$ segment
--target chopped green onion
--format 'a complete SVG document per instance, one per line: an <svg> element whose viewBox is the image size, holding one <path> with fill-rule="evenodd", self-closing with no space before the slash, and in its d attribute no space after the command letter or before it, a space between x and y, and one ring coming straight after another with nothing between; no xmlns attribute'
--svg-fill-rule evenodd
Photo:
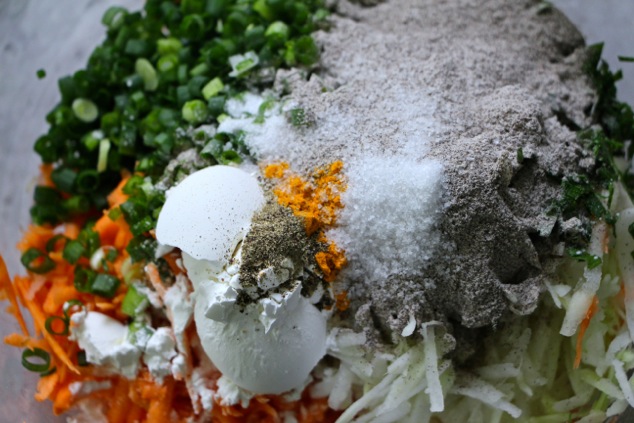
<svg viewBox="0 0 634 423"><path fill-rule="evenodd" d="M277 21L270 24L265 33L265 37L269 40L269 42L275 46L279 46L283 45L288 39L290 32L289 27L285 23L280 21Z"/></svg>
<svg viewBox="0 0 634 423"><path fill-rule="evenodd" d="M139 75L137 74L133 74L125 78L124 83L125 87L132 90L135 89L140 89L144 88L144 82L143 78Z"/></svg>
<svg viewBox="0 0 634 423"><path fill-rule="evenodd" d="M69 193L73 191L75 181L77 176L77 172L67 167L59 167L51 172L51 179L60 190Z"/></svg>
<svg viewBox="0 0 634 423"><path fill-rule="evenodd" d="M97 167L97 172L102 172L107 169L108 159L108 152L109 154L111 143L107 138L101 140L99 144L99 151Z"/></svg>
<svg viewBox="0 0 634 423"><path fill-rule="evenodd" d="M293 66L300 64L310 66L319 60L319 50L312 37L308 35L305 35L294 41L290 41L287 43L287 47L284 58L288 66Z"/></svg>
<svg viewBox="0 0 634 423"><path fill-rule="evenodd" d="M177 55L173 54L163 55L158 61L157 64L157 69L161 74L165 74L169 72L176 72L179 63Z"/></svg>
<svg viewBox="0 0 634 423"><path fill-rule="evenodd" d="M181 42L177 38L169 37L171 38L161 39L157 40L157 50L160 55L173 54L177 54L183 47Z"/></svg>
<svg viewBox="0 0 634 423"><path fill-rule="evenodd" d="M208 80L208 78L201 75L191 78L187 85L188 88L192 97L195 98L199 97L202 93L202 89L205 84Z"/></svg>
<svg viewBox="0 0 634 423"><path fill-rule="evenodd" d="M91 169L87 169L79 172L76 182L77 190L82 193L89 193L93 192L99 185L99 175L97 171Z"/></svg>
<svg viewBox="0 0 634 423"><path fill-rule="evenodd" d="M47 273L56 267L55 262L45 253L41 251L36 248L29 248L26 252L22 254L21 258L21 262L25 267L28 271L39 274Z"/></svg>
<svg viewBox="0 0 634 423"><path fill-rule="evenodd" d="M202 38L204 34L205 30L205 23L201 15L195 14L191 14L186 16L181 23L180 29L185 36L193 40L198 40Z"/></svg>
<svg viewBox="0 0 634 423"><path fill-rule="evenodd" d="M126 54L137 57L141 57L151 55L152 47L149 42L143 39L129 39L126 43L124 50Z"/></svg>
<svg viewBox="0 0 634 423"><path fill-rule="evenodd" d="M182 109L182 116L184 120L194 125L199 124L205 121L208 117L208 111L206 105L203 101L199 100L192 100L185 103Z"/></svg>
<svg viewBox="0 0 634 423"><path fill-rule="evenodd" d="M517 157L517 163L522 164L524 160L524 157L523 150L521 147L517 149L516 159Z"/></svg>
<svg viewBox="0 0 634 423"><path fill-rule="evenodd" d="M105 247L106 251L105 256L105 260L109 262L114 262L118 256L118 251L113 247Z"/></svg>
<svg viewBox="0 0 634 423"><path fill-rule="evenodd" d="M92 270L81 267L77 267L75 270L75 276L73 280L73 285L75 285L75 289L80 292L91 293L92 283L95 278L95 274Z"/></svg>
<svg viewBox="0 0 634 423"><path fill-rule="evenodd" d="M157 244L153 238L142 235L136 237L132 239L126 248L133 262L137 262L145 260L149 260L153 259L156 250Z"/></svg>
<svg viewBox="0 0 634 423"><path fill-rule="evenodd" d="M148 303L146 296L138 292L134 285L128 286L128 290L122 302L121 307L122 312L129 316L133 317L142 312L145 307Z"/></svg>
<svg viewBox="0 0 634 423"><path fill-rule="evenodd" d="M36 73L38 79L42 79L46 77L46 71L43 69L38 69Z"/></svg>
<svg viewBox="0 0 634 423"><path fill-rule="evenodd" d="M63 245L65 249L65 246L69 239L65 236L61 234L56 234L56 235L49 239L46 244L46 249L47 253L49 253L57 250L57 248L60 243L60 241L63 241L62 245Z"/></svg>
<svg viewBox="0 0 634 423"><path fill-rule="evenodd" d="M49 205L55 205L59 203L61 196L59 192L53 188L44 186L36 186L34 192L34 196L33 198L36 204Z"/></svg>
<svg viewBox="0 0 634 423"><path fill-rule="evenodd" d="M622 56L618 56L618 60L622 62L634 62L634 57Z"/></svg>
<svg viewBox="0 0 634 423"><path fill-rule="evenodd" d="M75 196L64 200L63 205L64 209L73 215L85 213L90 210L90 201L84 196Z"/></svg>
<svg viewBox="0 0 634 423"><path fill-rule="evenodd" d="M91 293L107 298L113 298L120 284L119 279L112 275L99 273L96 276L92 283L91 289Z"/></svg>
<svg viewBox="0 0 634 423"><path fill-rule="evenodd" d="M270 8L267 1L265 0L256 0L254 4L253 5L253 9L265 19L269 21L273 19L273 13Z"/></svg>
<svg viewBox="0 0 634 423"><path fill-rule="evenodd" d="M218 76L210 81L203 87L202 91L203 97L207 100L215 96L219 93L224 89L224 85L222 81Z"/></svg>
<svg viewBox="0 0 634 423"><path fill-rule="evenodd" d="M22 354L22 364L27 370L38 373L48 372L51 364L50 354L44 350L38 347L31 349L25 349Z"/></svg>
<svg viewBox="0 0 634 423"><path fill-rule="evenodd" d="M118 207L112 209L108 212L108 216L112 221L116 221L122 214L121 209Z"/></svg>
<svg viewBox="0 0 634 423"><path fill-rule="evenodd" d="M218 161L222 164L228 165L229 164L234 163L238 164L242 162L242 158L240 157L238 153L233 150L227 150L222 152L220 156Z"/></svg>
<svg viewBox="0 0 634 423"><path fill-rule="evenodd" d="M201 63L193 68L190 72L191 77L192 76L198 76L203 75L208 72L209 68L207 64L205 63Z"/></svg>
<svg viewBox="0 0 634 423"><path fill-rule="evenodd" d="M55 316L51 316L46 319L45 324L45 328L47 332L53 335L64 336L68 336L70 332L69 330L70 320L66 317ZM53 326L57 321L61 322L63 326L61 331L55 330Z"/></svg>
<svg viewBox="0 0 634 423"><path fill-rule="evenodd" d="M138 75L142 78L144 82L144 86L146 91L153 91L157 89L159 81L157 73L154 67L146 58L140 58L136 60L135 66L135 70Z"/></svg>
<svg viewBox="0 0 634 423"><path fill-rule="evenodd" d="M131 232L136 236L147 232L155 227L155 223L153 219L149 216L145 216L144 218L137 222L133 224L130 228Z"/></svg>
<svg viewBox="0 0 634 423"><path fill-rule="evenodd" d="M111 6L105 13L102 18L101 22L111 30L116 30L120 28L123 24L125 20L126 15L128 14L127 10L121 7Z"/></svg>
<svg viewBox="0 0 634 423"><path fill-rule="evenodd" d="M590 254L585 251L573 248L569 248L568 251L568 255L573 258L580 262L585 262L589 270L599 267L602 263L602 259L596 255Z"/></svg>
<svg viewBox="0 0 634 423"><path fill-rule="evenodd" d="M91 293L92 284L95 278L95 274L92 270L81 267L76 267L74 274L74 285L76 290L83 293Z"/></svg>
<svg viewBox="0 0 634 423"><path fill-rule="evenodd" d="M98 117L99 113L97 106L90 100L83 98L78 98L73 101L72 105L72 109L76 117L83 122L88 123L95 121Z"/></svg>
<svg viewBox="0 0 634 423"><path fill-rule="evenodd" d="M85 367L89 365L89 364L86 357L86 352L83 350L81 350L77 352L77 362L78 366L83 367Z"/></svg>
<svg viewBox="0 0 634 423"><path fill-rule="evenodd" d="M93 228L89 226L82 230L79 235L77 239L85 247L84 256L88 258L99 248L101 244L99 234L91 229Z"/></svg>
<svg viewBox="0 0 634 423"><path fill-rule="evenodd" d="M220 116L224 112L224 108L226 100L225 96L219 95L221 96L215 96L210 98L207 105L209 112L214 116Z"/></svg>
<svg viewBox="0 0 634 423"><path fill-rule="evenodd" d="M67 242L64 248L63 253L63 257L67 262L71 264L75 264L81 258L85 251L85 247L80 241L76 240L71 241Z"/></svg>
<svg viewBox="0 0 634 423"><path fill-rule="evenodd" d="M256 53L251 50L243 55L236 55L229 57L229 62L233 70L229 75L231 77L238 77L244 74L252 69L258 65L259 59Z"/></svg>

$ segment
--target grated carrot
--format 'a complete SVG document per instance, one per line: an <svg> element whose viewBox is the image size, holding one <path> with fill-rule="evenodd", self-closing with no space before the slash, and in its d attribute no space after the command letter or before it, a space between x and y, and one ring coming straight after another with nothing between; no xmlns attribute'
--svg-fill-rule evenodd
<svg viewBox="0 0 634 423"><path fill-rule="evenodd" d="M154 263L148 263L145 267L145 272L149 280L157 293L162 300L165 297L166 291L165 287L161 279L158 269Z"/></svg>
<svg viewBox="0 0 634 423"><path fill-rule="evenodd" d="M112 393L108 409L107 418L110 423L125 423L127 412L131 402L129 395L129 383L124 377L120 377L116 381L114 389Z"/></svg>
<svg viewBox="0 0 634 423"><path fill-rule="evenodd" d="M47 399L51 396L57 385L60 376L56 373L46 376L40 378L38 384L38 390L34 397L38 401L43 401Z"/></svg>
<svg viewBox="0 0 634 423"><path fill-rule="evenodd" d="M15 288L12 283L5 263L1 255L0 257L0 289L5 293L11 304L10 312L14 315L19 324L23 334L28 335L29 333L28 329L18 304Z"/></svg>
<svg viewBox="0 0 634 423"><path fill-rule="evenodd" d="M121 174L122 178L117 187L107 196L108 203L111 209L116 207L122 204L127 201L128 197L123 191L123 189L127 183L130 177L130 173L126 171Z"/></svg>
<svg viewBox="0 0 634 423"><path fill-rule="evenodd" d="M171 420L170 415L174 390L174 380L171 378L166 378L164 385L157 389L156 395L152 401L148 410L147 418L148 422L168 422Z"/></svg>
<svg viewBox="0 0 634 423"><path fill-rule="evenodd" d="M44 312L50 315L56 314L63 306L65 302L78 298L79 294L76 290L74 286L62 285L58 283L51 286L46 296L46 298L42 306Z"/></svg>
<svg viewBox="0 0 634 423"><path fill-rule="evenodd" d="M53 410L55 415L59 415L69 410L73 404L73 396L67 384L59 389L55 397L53 404Z"/></svg>
<svg viewBox="0 0 634 423"><path fill-rule="evenodd" d="M32 316L37 330L42 333L45 339L49 344L51 349L58 359L74 372L80 375L80 372L70 359L65 351L55 339L53 335L49 334L45 329L45 325L46 317L37 305L32 301L27 301L26 305ZM23 291L23 299L25 295Z"/></svg>
<svg viewBox="0 0 634 423"><path fill-rule="evenodd" d="M584 335L589 325L592 318L598 310L598 298L595 294L592 303L588 310L584 319L580 325L576 343L576 353L573 368L577 369L580 364L582 356L582 343Z"/></svg>

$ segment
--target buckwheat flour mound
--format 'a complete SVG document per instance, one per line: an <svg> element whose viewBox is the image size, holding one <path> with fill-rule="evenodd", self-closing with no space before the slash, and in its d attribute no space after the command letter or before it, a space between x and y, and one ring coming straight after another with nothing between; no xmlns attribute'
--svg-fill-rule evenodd
<svg viewBox="0 0 634 423"><path fill-rule="evenodd" d="M316 34L322 51L321 69L308 80L294 71L279 71L276 86L289 92L291 104L310 117L310 124L299 127L281 121L264 136L246 140L261 161L287 160L298 172L343 159L348 185L338 226L326 234L345 250L350 264L340 277L352 301L350 317L356 314L356 326L376 338L393 339L413 316L419 323L434 319L474 328L495 325L509 313L527 314L534 310L544 279L549 277L565 225L547 212L561 193L561 177L587 172L594 164L591 154L576 141L575 130L591 125L590 112L595 96L583 71L585 52L583 38L563 15L538 1L392 0L370 7L340 1L329 31ZM276 142L269 141L272 133L279 135Z"/></svg>

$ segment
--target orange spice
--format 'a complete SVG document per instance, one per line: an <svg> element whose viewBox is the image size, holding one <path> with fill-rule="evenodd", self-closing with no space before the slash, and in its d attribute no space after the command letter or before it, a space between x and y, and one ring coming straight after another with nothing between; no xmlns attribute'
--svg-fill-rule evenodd
<svg viewBox="0 0 634 423"><path fill-rule="evenodd" d="M347 291L342 291L335 295L335 305L339 311L345 311L349 308L350 304L350 300L347 295Z"/></svg>
<svg viewBox="0 0 634 423"><path fill-rule="evenodd" d="M340 160L329 165L315 170L308 180L298 176L287 173L289 166L286 162L268 165L264 170L265 177L272 179L281 179L279 185L273 190L280 204L291 209L295 215L304 218L307 234L311 235L317 231L329 226L333 226L336 222L336 214L343 206L339 195L347 189L341 173L344 165Z"/></svg>

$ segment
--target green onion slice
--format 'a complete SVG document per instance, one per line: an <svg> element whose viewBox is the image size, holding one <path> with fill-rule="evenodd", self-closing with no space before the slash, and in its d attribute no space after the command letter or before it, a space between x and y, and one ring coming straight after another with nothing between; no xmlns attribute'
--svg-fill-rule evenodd
<svg viewBox="0 0 634 423"><path fill-rule="evenodd" d="M53 316L49 316L45 322L45 327L48 332L53 335L64 336L68 336L70 332L69 330L70 324L68 317ZM63 326L62 331L57 331L53 326L57 320L58 321L62 322Z"/></svg>
<svg viewBox="0 0 634 423"><path fill-rule="evenodd" d="M88 366L89 364L86 357L86 352L83 350L81 350L77 352L77 364L82 367Z"/></svg>
<svg viewBox="0 0 634 423"><path fill-rule="evenodd" d="M74 274L74 285L77 291L85 293L92 293L92 285L95 278L95 274L92 270L80 267L76 267Z"/></svg>
<svg viewBox="0 0 634 423"><path fill-rule="evenodd" d="M55 268L55 262L45 253L41 251L36 248L31 248L21 255L21 262L25 267L29 271L39 274L47 273L48 272Z"/></svg>
<svg viewBox="0 0 634 423"><path fill-rule="evenodd" d="M72 314L73 307L77 307L80 309L85 307L84 303L81 301L77 299L73 299L64 303L63 308L64 317L69 318L70 314Z"/></svg>
<svg viewBox="0 0 634 423"><path fill-rule="evenodd" d="M40 373L40 377L44 377L52 374L56 372L57 368L55 367L53 367L48 370Z"/></svg>
<svg viewBox="0 0 634 423"><path fill-rule="evenodd" d="M92 283L91 289L91 293L97 295L107 298L113 298L120 284L119 279L112 275L100 273L96 275L96 276Z"/></svg>
<svg viewBox="0 0 634 423"><path fill-rule="evenodd" d="M108 161L108 154L110 150L111 144L109 140L106 138L101 140L99 144L99 148L97 168L97 172L102 172L107 169Z"/></svg>
<svg viewBox="0 0 634 423"><path fill-rule="evenodd" d="M78 98L73 101L72 105L72 109L76 117L83 122L88 123L95 121L99 115L99 111L96 105L91 100L83 98Z"/></svg>
<svg viewBox="0 0 634 423"><path fill-rule="evenodd" d="M57 234L48 240L46 244L46 251L49 253L54 251L57 249L58 245L62 245L62 249L65 246L68 239L67 237L61 234ZM63 243L60 242L63 241Z"/></svg>
<svg viewBox="0 0 634 423"><path fill-rule="evenodd" d="M47 351L37 347L32 349L25 349L22 354L22 365L28 370L33 372L42 373L50 371L50 366L51 362L50 355Z"/></svg>

